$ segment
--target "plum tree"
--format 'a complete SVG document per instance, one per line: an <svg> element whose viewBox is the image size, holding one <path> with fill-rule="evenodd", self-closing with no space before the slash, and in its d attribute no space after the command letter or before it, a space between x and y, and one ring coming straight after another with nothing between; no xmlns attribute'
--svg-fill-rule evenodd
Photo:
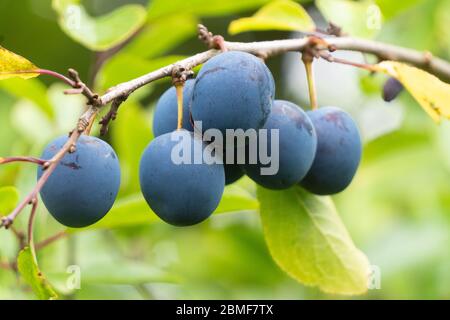
<svg viewBox="0 0 450 320"><path fill-rule="evenodd" d="M324 195L335 194L345 189L351 182L356 172L360 161L362 149L360 136L357 126L348 113L336 107L324 107L313 111L309 111L308 114L314 125L317 135L318 142L316 155L311 168L306 176L300 183L305 189L315 194Z"/></svg>
<svg viewBox="0 0 450 320"><path fill-rule="evenodd" d="M225 179L223 164L208 164L211 159L204 159L199 163L193 161L197 158L201 157L208 146L192 133L185 130L179 130L172 133L167 133L157 137L148 145L143 154L140 163L140 184L143 195L150 207L160 218L168 223L178 226L184 226L196 224L208 218L218 205L224 189ZM187 161L181 162L174 158L180 154ZM177 148L182 148L182 152L176 153Z"/></svg>
<svg viewBox="0 0 450 320"><path fill-rule="evenodd" d="M120 185L120 166L116 154L109 144L95 137L82 135L77 143L75 152L65 154L61 161L47 181L40 192L42 200L51 215L62 224L69 227L85 227L94 223L103 218L111 208L116 198ZM57 138L47 145L42 155L42 159L51 159L67 140L67 135ZM40 178L44 171L40 166L36 175Z"/></svg>
<svg viewBox="0 0 450 320"><path fill-rule="evenodd" d="M220 129L225 136L225 129L241 129L246 130L251 128L256 129L263 127L271 110L275 89L273 77L264 63L258 58L248 53L232 51L219 54L208 61L202 68L198 74L193 91L191 105L191 113L195 121L202 121L202 130L212 129Z"/></svg>
<svg viewBox="0 0 450 320"><path fill-rule="evenodd" d="M312 165L317 145L317 137L312 123L306 113L298 106L288 101L280 100L275 100L271 113L264 127L267 131L266 147L267 154L272 157L272 161L278 156L279 165L278 170L275 174L265 174L260 169L269 167L271 164L263 164L261 160L259 152L260 146L258 141L258 160L256 164L252 164L247 160L243 167L246 174L257 183L267 188L274 189L283 189L288 188L299 182L306 174ZM272 142L272 129L278 129L279 141ZM273 143L278 143L278 148L274 149ZM280 155L275 155L277 149Z"/></svg>
<svg viewBox="0 0 450 320"><path fill-rule="evenodd" d="M153 120L153 132L155 137L171 132L177 129L177 98L175 86L173 86L165 91L157 102ZM185 82L183 92L183 128L189 131L193 131L193 127L190 121L190 102L195 81L194 79L190 79Z"/></svg>

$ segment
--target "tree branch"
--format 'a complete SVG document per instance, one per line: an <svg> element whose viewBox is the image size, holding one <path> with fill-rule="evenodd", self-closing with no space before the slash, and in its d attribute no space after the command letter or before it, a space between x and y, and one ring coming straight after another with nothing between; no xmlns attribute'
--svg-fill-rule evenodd
<svg viewBox="0 0 450 320"><path fill-rule="evenodd" d="M335 46L336 49L343 50L357 51L363 53L372 54L383 60L391 60L404 62L425 70L435 75L445 81L450 82L450 63L443 59L434 56L428 51L423 52L389 44L369 40L346 37L338 38L327 39L327 42Z"/></svg>
<svg viewBox="0 0 450 320"><path fill-rule="evenodd" d="M22 156L19 156L15 157L10 157L4 158L0 157L0 165L14 162L25 162L32 163L40 165L42 165L46 162L45 160L33 157Z"/></svg>
<svg viewBox="0 0 450 320"><path fill-rule="evenodd" d="M99 123L100 124L102 125L100 131L101 136L105 135L108 131L110 122L116 119L120 105L129 97L126 95L114 99L111 105L110 109L107 114L103 117Z"/></svg>
<svg viewBox="0 0 450 320"><path fill-rule="evenodd" d="M54 242L69 235L67 232L63 231L61 231L52 236L37 243L35 246L36 251L40 250Z"/></svg>
<svg viewBox="0 0 450 320"><path fill-rule="evenodd" d="M37 263L36 250L35 251L34 240L34 224L35 218L37 211L38 202L38 198L37 197L33 199L32 199L31 203L32 207L30 214L28 225L27 233L28 235L28 245L31 251L31 253L35 262L36 263Z"/></svg>
<svg viewBox="0 0 450 320"><path fill-rule="evenodd" d="M12 270L14 269L12 265L9 263L0 261L0 269L8 270Z"/></svg>
<svg viewBox="0 0 450 320"><path fill-rule="evenodd" d="M303 38L245 43L224 41L222 37L216 36L209 32L206 27L199 25L199 38L213 49L200 53L146 74L137 78L117 85L111 88L103 95L99 96L83 83L75 70L69 69L69 78L48 70L40 70L40 73L55 76L65 82L73 88L66 93L80 93L86 96L89 106L86 112L80 117L77 128L73 130L67 142L55 156L43 164L45 171L35 187L11 214L1 219L0 226L9 227L17 215L36 197L49 177L65 154L74 151L76 142L80 136L88 129L93 122L100 108L114 101L111 111L102 121L104 132L108 124L115 116L120 103L134 91L156 80L167 77L171 77L178 69L188 72L198 65L202 64L223 51L243 51L265 58L288 52L302 52L306 49L313 49L320 56L332 62L338 62L366 68L370 71L370 65L362 65L330 57L327 53L337 50L348 50L375 55L380 59L386 59L404 62L426 70L446 81L450 81L450 63L442 59L434 57L428 52L422 52L393 45L357 38L310 35Z"/></svg>
<svg viewBox="0 0 450 320"><path fill-rule="evenodd" d="M434 74L445 81L450 81L450 63L442 59L433 56L427 52L422 52L397 46L374 41L347 37L324 37L324 44L316 44L318 49L324 51L344 50L357 51L363 53L372 54L381 59L388 60L394 60L407 63L426 70ZM211 48L210 50L200 53L132 80L120 84L113 87L105 94L99 97L99 104L104 105L125 94L128 95L137 89L149 83L162 78L171 76L173 69L177 66L182 66L186 69L191 69L205 62L222 51ZM298 52L304 50L310 43L310 37L303 38L245 43L224 41L225 48L229 50L242 51L261 56L269 57L281 54L287 52Z"/></svg>

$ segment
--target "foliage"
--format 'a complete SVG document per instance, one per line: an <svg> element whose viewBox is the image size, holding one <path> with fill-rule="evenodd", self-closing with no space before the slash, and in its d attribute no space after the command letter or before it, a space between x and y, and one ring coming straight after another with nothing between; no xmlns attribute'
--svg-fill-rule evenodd
<svg viewBox="0 0 450 320"><path fill-rule="evenodd" d="M262 188L258 188L258 197L261 203L261 215L265 233L269 248L274 258L283 270L303 283L320 287L324 292L346 294L358 294L366 292L369 270L368 260L363 253L356 248L340 219L333 204L332 200L328 197L316 197L297 186L283 192L270 191Z"/></svg>
<svg viewBox="0 0 450 320"><path fill-rule="evenodd" d="M366 143L362 166L349 189L333 198L311 196L297 187L282 193L260 189L256 193L254 184L246 178L226 188L223 199L211 220L201 225L182 230L164 225L149 209L139 192L137 169L140 154L151 139L152 110L156 100L170 83L161 81L138 91L122 106L107 138L116 150L124 173L119 197L111 212L97 224L85 229L68 230L71 236L38 252L39 269L28 248L20 253L18 264L23 280L33 288L34 293L18 290L15 275L2 269L0 273L0 298L55 298L55 293L38 269L43 270L62 298L72 293L79 298L146 298L141 286L155 298L330 298L329 293L355 294L364 292L367 278L368 260L355 245L381 270L382 286L380 290L370 290L363 298L450 298L449 214L450 210L448 121L436 126L419 112L415 101L405 94L387 109L406 110L401 129ZM100 93L111 86L173 62L203 49L195 39L195 25L200 19L211 18L218 30L226 30L230 22L230 33L258 30L310 31L314 27L306 12L311 12L312 2L305 5L306 11L292 2L259 0L245 1L124 1L112 11L96 13L83 1L54 1L52 6L44 1L30 1L22 8L11 7L9 14L18 20L2 19L0 45L30 58L39 66L60 71L72 67L80 70L84 80L90 72L98 71L89 81ZM344 32L361 37L376 38L429 51L450 60L450 44L442 31L448 19L443 9L450 5L448 0L398 1L318 1L314 4L327 19L343 27ZM84 100L61 95L63 87L43 78L26 80L8 79L0 83L0 112L1 156L23 154L38 156L47 142L71 129L83 107ZM448 117L448 85L420 70L392 62L378 64L385 72L401 81L415 99L436 121L441 115ZM25 164L0 167L0 215L8 214L19 199L17 190L30 190L35 182L35 167ZM35 64L5 49L0 49L0 78L37 76ZM40 205L35 231L38 242L62 230ZM0 262L14 260L17 255L14 236L0 230ZM364 131L372 92L365 92L361 91L352 111ZM82 288L73 292L63 289L68 264L78 264L82 271ZM84 22L81 29L72 28L64 13L68 6L78 9ZM279 33L248 33L225 39L250 41L258 37L278 37ZM278 67L280 59L270 67L278 84L286 80L286 70ZM96 52L112 49L140 29L140 33L117 52L113 51L103 56ZM380 79L357 73L356 79L363 78L379 89ZM371 124L383 126L387 112L370 119ZM54 46L40 44L45 38L63 39ZM278 99L294 95L286 89L277 91ZM22 217L15 223L18 229L25 230L26 219ZM358 80L351 83L333 83L335 87L358 86ZM71 49L59 58L58 46ZM302 286L298 283L320 287L325 293ZM368 12L374 14L369 25L366 20ZM67 262L63 259L71 249L73 253ZM252 18L245 18L267 3ZM343 97L335 96L336 105L340 105ZM92 57L103 63L93 66ZM377 104L385 106L378 93ZM294 23L280 25L280 19ZM277 263L291 278L281 273ZM92 133L99 134L96 125Z"/></svg>
<svg viewBox="0 0 450 320"><path fill-rule="evenodd" d="M317 0L316 4L319 9L326 19L341 27L344 33L348 33L355 36L364 37L371 37L375 36L381 27L382 19L380 8L376 5L375 1L369 0L359 1L337 0Z"/></svg>
<svg viewBox="0 0 450 320"><path fill-rule="evenodd" d="M19 199L19 195L18 190L14 187L4 187L0 188L0 213L3 214L7 213L13 210L15 206L16 206Z"/></svg>
<svg viewBox="0 0 450 320"><path fill-rule="evenodd" d="M59 23L62 29L72 38L94 51L105 51L119 44L127 39L141 27L145 23L146 17L146 12L144 7L137 5L125 5L106 15L94 18L89 15L81 4L79 0L53 0L53 6L59 17Z"/></svg>
<svg viewBox="0 0 450 320"><path fill-rule="evenodd" d="M450 96L450 85L447 84L441 81L436 77L427 73L420 69L409 66L401 63L390 61L379 63L379 67L402 83L403 85L426 111L436 122L440 121L442 117L449 119L450 117L450 107L448 103Z"/></svg>
<svg viewBox="0 0 450 320"><path fill-rule="evenodd" d="M43 300L55 299L58 297L53 288L51 287L38 268L37 264L32 255L30 247L25 247L19 254L17 262L18 269L23 278L31 287L37 298Z"/></svg>
<svg viewBox="0 0 450 320"><path fill-rule="evenodd" d="M315 28L315 24L303 7L294 2L287 0L277 0L269 3L263 7L253 16L249 18L242 18L231 22L228 32L233 35L244 31L267 30L280 30L303 31L313 31Z"/></svg>
<svg viewBox="0 0 450 320"><path fill-rule="evenodd" d="M19 77L26 79L38 76L40 74L37 72L32 72L37 70L36 66L26 59L4 48L0 47L0 80L18 76Z"/></svg>

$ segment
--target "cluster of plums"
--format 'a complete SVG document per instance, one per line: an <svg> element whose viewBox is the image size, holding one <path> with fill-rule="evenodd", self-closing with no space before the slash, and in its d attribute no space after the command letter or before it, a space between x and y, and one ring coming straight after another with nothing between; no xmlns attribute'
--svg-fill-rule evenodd
<svg viewBox="0 0 450 320"><path fill-rule="evenodd" d="M205 63L195 79L186 81L183 91L183 128L177 131L177 100L175 87L168 89L161 97L157 104L154 116L153 128L155 139L146 147L140 162L140 184L143 195L150 207L160 218L168 223L179 226L193 225L207 219L219 204L225 185L233 183L245 174L261 186L271 189L285 189L297 184L314 194L325 195L338 193L349 185L358 167L361 155L361 140L355 123L347 113L336 107L324 107L307 113L291 102L274 99L275 87L272 75L262 60L248 53L231 51L219 54ZM41 196L49 212L62 224L72 227L84 227L101 219L112 206L120 185L120 170L117 156L108 144L94 137L82 136L77 144L76 151L65 156L42 189ZM225 137L228 130L268 129L267 139L256 144L256 149L267 142L267 150L271 155L271 129L277 129L279 164L276 174L262 174L269 165L257 156L256 162L229 163L226 154L230 152L227 142L222 147L224 164L213 163L204 157L211 153L203 152L212 145L204 141L201 134L209 129L216 129ZM182 137L183 150L189 150L189 158L193 159L199 156L203 161L190 163L177 163L173 161L174 149L179 148L180 140L174 139L174 132ZM62 137L55 140L47 146L42 157L49 160L59 149L68 138ZM193 125L193 121L201 121L200 133ZM38 178L44 173L39 168Z"/></svg>

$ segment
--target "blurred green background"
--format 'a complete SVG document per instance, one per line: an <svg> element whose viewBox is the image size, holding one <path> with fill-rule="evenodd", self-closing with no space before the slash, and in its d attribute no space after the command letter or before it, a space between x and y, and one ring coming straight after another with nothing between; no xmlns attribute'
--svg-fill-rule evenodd
<svg viewBox="0 0 450 320"><path fill-rule="evenodd" d="M195 227L177 228L166 225L150 215L140 193L137 176L140 154L152 138L151 129L152 110L159 96L171 83L167 80L161 80L139 90L124 104L105 139L113 145L121 161L122 183L120 195L109 219L92 230L82 230L39 251L38 256L41 269L65 299L326 299L343 297L324 294L318 290L301 285L282 272L271 258L263 238L253 183L245 179L227 189L222 211L231 213L214 215L211 219ZM393 103L384 103L380 93L385 77L375 76L349 67L319 62L316 68L320 105L335 105L347 109L357 120L365 141L362 164L353 183L345 192L334 197L339 213L358 247L367 254L372 265L378 266L381 273L381 287L355 299L450 299L450 123L435 124L408 94L404 93ZM267 0L218 1L82 0L89 16L100 16L126 4L139 4L148 8L146 20L133 37L118 49L99 53L65 33L50 0L1 0L0 5L0 45L26 57L40 67L64 73L71 67L77 69L85 80L99 91L205 49L196 38L196 23L201 22L216 34L221 34L231 41L252 41L277 39L299 36L288 32L250 32L232 36L227 34L228 25L234 19L250 15ZM0 82L0 156L17 155L39 156L42 149L53 137L68 133L85 107L83 97L62 95L65 86L46 77L26 81L15 79ZM416 0L396 1L368 1L382 13L382 24L365 32L356 11L329 10L327 18L340 23L348 33L431 52L450 61L450 0ZM290 99L306 108L308 104L305 75L297 54L287 54L269 59L268 65L275 77L278 98ZM23 198L35 183L35 168L28 164L4 166L0 167L0 187L15 185ZM14 272L0 269L0 299L35 299L33 293L22 283ZM36 229L37 242L64 229L40 205ZM17 242L10 232L0 230L0 261L11 261L17 254ZM67 290L66 284L70 264L81 267L81 290ZM312 1L301 1L319 26L326 27L324 19ZM363 55L343 52L337 55L363 62ZM18 229L25 229L27 213L15 224Z"/></svg>

